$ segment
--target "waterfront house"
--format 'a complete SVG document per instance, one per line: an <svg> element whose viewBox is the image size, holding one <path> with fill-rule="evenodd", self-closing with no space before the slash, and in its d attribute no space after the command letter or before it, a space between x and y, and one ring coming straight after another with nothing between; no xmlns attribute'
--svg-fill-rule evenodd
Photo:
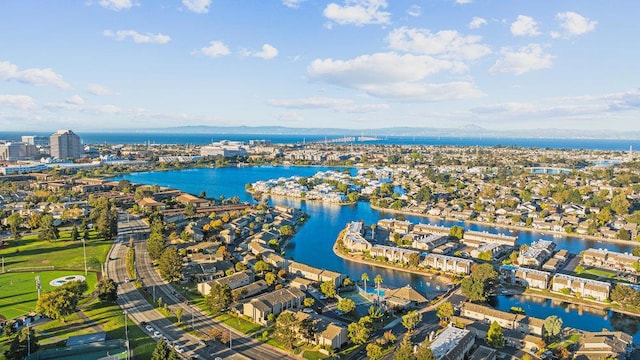
<svg viewBox="0 0 640 360"><path fill-rule="evenodd" d="M378 221L378 227L387 230L387 231L402 234L406 234L410 233L413 228L413 223L408 221L404 221L393 219L382 219Z"/></svg>
<svg viewBox="0 0 640 360"><path fill-rule="evenodd" d="M513 236L502 234L495 234L487 232L471 231L466 231L463 236L462 242L466 244L469 243L469 246L479 246L474 244L485 243L495 243L506 246L515 247L517 236Z"/></svg>
<svg viewBox="0 0 640 360"><path fill-rule="evenodd" d="M199 198L193 195L187 193L183 193L176 197L176 201L184 205L191 204L196 208L208 206L208 201L205 199Z"/></svg>
<svg viewBox="0 0 640 360"><path fill-rule="evenodd" d="M397 262L408 263L411 254L419 254L418 251L397 247L380 245L374 245L370 251L370 255L375 258L378 257L383 257L387 259L387 261L393 262Z"/></svg>
<svg viewBox="0 0 640 360"><path fill-rule="evenodd" d="M410 236L412 240L412 244L411 247L417 249L421 250L430 251L437 247L447 243L449 239L448 235L429 233L425 234L419 233L414 232L406 236Z"/></svg>
<svg viewBox="0 0 640 360"><path fill-rule="evenodd" d="M542 289L547 289L551 275L549 272L509 265L504 265L500 267L500 273L501 279L511 285L518 285L526 287Z"/></svg>
<svg viewBox="0 0 640 360"><path fill-rule="evenodd" d="M361 251L359 252L370 250L372 246L370 242L363 237L364 233L363 222L354 222L347 223L347 226L344 232L343 241L343 246L347 249L351 251Z"/></svg>
<svg viewBox="0 0 640 360"><path fill-rule="evenodd" d="M599 301L604 301L609 298L611 287L611 283L577 277L564 274L557 274L553 276L552 290L558 292L565 292L567 291L572 294L586 298L592 298Z"/></svg>
<svg viewBox="0 0 640 360"><path fill-rule="evenodd" d="M504 329L509 329L518 331L527 334L542 336L543 332L544 320L524 315L510 313L497 310L487 306L467 302L462 305L460 313L460 316L481 321L487 324L490 324L495 321Z"/></svg>
<svg viewBox="0 0 640 360"><path fill-rule="evenodd" d="M444 255L435 254L431 253L432 254L427 254L421 264L421 266L456 274L468 275L471 271L471 267L474 263L472 260L455 257Z"/></svg>
<svg viewBox="0 0 640 360"><path fill-rule="evenodd" d="M640 263L640 257L626 253L622 253L608 250L609 249L587 249L582 254L582 261L584 265L596 267L609 270L620 271L631 273L637 272L636 269Z"/></svg>
<svg viewBox="0 0 640 360"><path fill-rule="evenodd" d="M323 282L330 281L334 284L336 288L340 286L345 277L345 275L335 272L327 270L317 268L304 264L289 260L287 260L288 266L288 273L300 276L306 279L319 282Z"/></svg>
<svg viewBox="0 0 640 360"><path fill-rule="evenodd" d="M305 293L296 288L282 288L282 289L267 293L254 298L248 302L243 304L242 310L244 315L249 317L253 321L260 324L265 325L267 324L267 318L270 313L277 317L281 312L290 309L300 308L305 297Z"/></svg>
<svg viewBox="0 0 640 360"><path fill-rule="evenodd" d="M608 331L604 332L584 332L584 335L580 338L578 350L575 353L574 359L579 360L621 359L630 359L634 348L633 339L630 335L620 331Z"/></svg>
<svg viewBox="0 0 640 360"><path fill-rule="evenodd" d="M518 264L522 266L532 266L538 268L540 268L545 261L551 257L556 244L549 240L537 240L532 243L528 246L521 247L517 260Z"/></svg>
<svg viewBox="0 0 640 360"><path fill-rule="evenodd" d="M390 306L397 307L408 308L417 307L426 303L427 303L428 299L423 296L409 285L404 286L404 287L393 290L387 290L384 295L385 299Z"/></svg>

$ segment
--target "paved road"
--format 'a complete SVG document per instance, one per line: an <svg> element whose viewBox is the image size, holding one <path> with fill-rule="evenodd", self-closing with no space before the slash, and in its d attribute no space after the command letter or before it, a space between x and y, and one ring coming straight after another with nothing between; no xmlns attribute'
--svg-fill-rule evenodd
<svg viewBox="0 0 640 360"><path fill-rule="evenodd" d="M213 349L198 349L197 354L202 357L219 356L225 358L235 352L252 359L270 360L283 359L295 359L290 355L249 337L216 321L200 311L197 307L188 304L180 294L175 292L171 286L161 279L153 265L145 249L146 243L139 241L136 245L136 267L140 278L146 287L151 293L155 292L155 298L161 297L173 312L179 307L183 309L183 319L197 331L202 334L206 334L214 327L231 334L231 343L233 351L219 346ZM191 350L190 343L185 349Z"/></svg>

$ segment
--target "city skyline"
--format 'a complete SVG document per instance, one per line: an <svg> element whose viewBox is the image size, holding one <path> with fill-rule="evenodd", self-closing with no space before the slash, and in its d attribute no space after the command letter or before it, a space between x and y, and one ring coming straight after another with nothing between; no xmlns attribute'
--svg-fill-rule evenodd
<svg viewBox="0 0 640 360"><path fill-rule="evenodd" d="M91 0L60 3L24 1L0 3L0 126L6 131L54 131L62 127L85 131L118 130L196 125L217 126L269 126L365 129L398 126L452 128L473 124L486 128L510 130L548 128L596 130L639 131L639 72L633 71L639 50L623 41L638 29L634 16L640 5L626 0L613 7L599 1L525 1L516 4L476 0L452 0L393 2L385 0L274 0L245 4L235 1L185 0L179 1Z"/></svg>

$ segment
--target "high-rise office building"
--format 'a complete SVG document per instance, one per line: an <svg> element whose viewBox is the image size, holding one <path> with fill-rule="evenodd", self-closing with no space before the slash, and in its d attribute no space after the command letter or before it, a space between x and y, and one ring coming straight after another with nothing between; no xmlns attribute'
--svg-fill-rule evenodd
<svg viewBox="0 0 640 360"><path fill-rule="evenodd" d="M36 157L37 153L35 146L24 142L12 142L0 141L0 160L5 161L33 160Z"/></svg>
<svg viewBox="0 0 640 360"><path fill-rule="evenodd" d="M51 156L60 159L75 159L80 158L83 152L83 148L79 137L72 130L59 130L50 136L50 142Z"/></svg>

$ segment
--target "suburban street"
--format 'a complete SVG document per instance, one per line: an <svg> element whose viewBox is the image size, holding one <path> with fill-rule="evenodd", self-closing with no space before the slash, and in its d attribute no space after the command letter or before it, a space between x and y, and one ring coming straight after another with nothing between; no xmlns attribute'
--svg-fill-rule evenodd
<svg viewBox="0 0 640 360"><path fill-rule="evenodd" d="M296 358L277 349L249 337L212 319L197 308L191 305L167 283L161 279L148 256L144 239L148 236L148 226L139 219L122 215L118 218L124 222L124 226L119 225L119 229L126 229L125 236L119 238L112 248L106 266L108 276L119 284L118 293L118 303L134 322L149 335L154 336L140 324L144 321L150 325L170 342L183 347L185 351L182 355L187 357L195 355L204 359L213 359L217 357L228 359L277 359ZM134 286L133 282L126 281L128 276L125 262L128 240L132 235L135 239L136 257L136 268L139 279L155 298L162 297L163 301L174 312L179 306L183 311L183 321L190 325L198 332L206 334L214 327L230 333L231 341L231 348L218 342L205 344L199 338L180 329L156 310L142 295Z"/></svg>

